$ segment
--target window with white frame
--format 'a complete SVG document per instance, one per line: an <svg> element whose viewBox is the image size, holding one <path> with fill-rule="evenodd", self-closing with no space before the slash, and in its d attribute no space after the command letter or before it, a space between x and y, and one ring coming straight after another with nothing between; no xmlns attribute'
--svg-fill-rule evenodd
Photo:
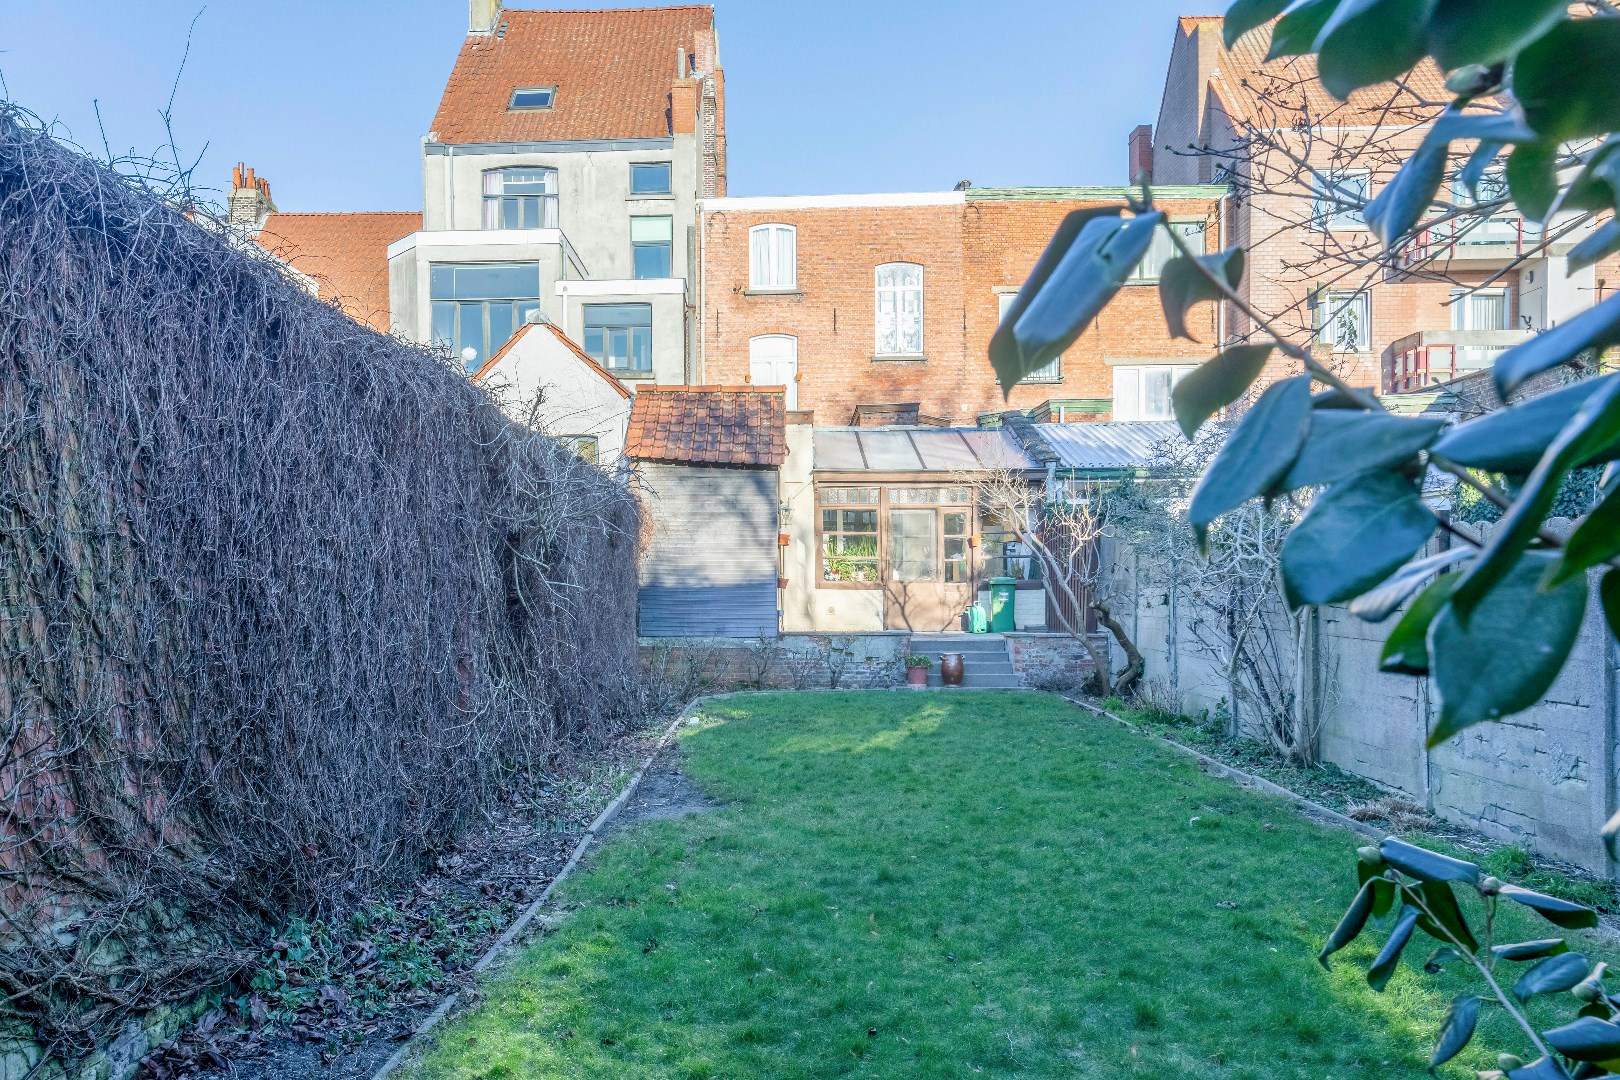
<svg viewBox="0 0 1620 1080"><path fill-rule="evenodd" d="M1371 352L1370 294L1363 292L1327 290L1318 294L1315 315L1319 343L1327 346L1336 352Z"/></svg>
<svg viewBox="0 0 1620 1080"><path fill-rule="evenodd" d="M911 263L891 263L878 266L875 273L876 355L882 357L921 356L923 352L923 307L924 303L923 266Z"/></svg>
<svg viewBox="0 0 1620 1080"><path fill-rule="evenodd" d="M488 229L554 229L559 227L558 189L557 170L549 168L510 168L489 170L483 172L483 193L484 227Z"/></svg>
<svg viewBox="0 0 1620 1080"><path fill-rule="evenodd" d="M1364 210L1369 191L1369 172L1362 170L1313 173L1313 200L1312 221L1313 227L1325 231L1366 229Z"/></svg>
<svg viewBox="0 0 1620 1080"><path fill-rule="evenodd" d="M757 290L790 290L796 288L796 227L787 224L771 223L750 228L750 288Z"/></svg>
<svg viewBox="0 0 1620 1080"><path fill-rule="evenodd" d="M1512 326L1510 294L1506 288L1476 289L1456 288L1451 291L1451 319L1453 331L1468 333L1509 330ZM1475 339L1454 345L1455 367L1458 371L1475 370L1493 365L1496 359L1507 348L1507 344L1494 344Z"/></svg>
<svg viewBox="0 0 1620 1080"><path fill-rule="evenodd" d="M1042 367L1025 376L1021 383L1058 383L1062 382L1061 355ZM1016 299L1017 293L998 293L1000 316L1004 320L1008 311Z"/></svg>
<svg viewBox="0 0 1620 1080"><path fill-rule="evenodd" d="M1113 419L1117 421L1159 421L1174 419L1171 393L1174 385L1196 367L1189 365L1114 366Z"/></svg>
<svg viewBox="0 0 1620 1080"><path fill-rule="evenodd" d="M1131 275L1133 281L1158 281L1164 266L1178 253L1171 235L1172 231L1181 238L1190 250L1200 255L1204 253L1206 224L1201 221L1189 222L1168 222L1165 226L1155 229L1148 251Z"/></svg>

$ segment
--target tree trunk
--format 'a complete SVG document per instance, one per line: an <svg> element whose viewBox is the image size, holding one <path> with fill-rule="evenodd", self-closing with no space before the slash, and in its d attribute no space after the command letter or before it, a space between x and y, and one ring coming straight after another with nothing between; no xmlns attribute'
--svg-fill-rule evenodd
<svg viewBox="0 0 1620 1080"><path fill-rule="evenodd" d="M1114 616L1106 604L1095 601L1090 605L1098 614L1099 620L1117 642L1125 653L1126 665L1112 686L1112 692L1115 696L1123 698L1129 695L1143 676L1145 669L1145 660L1122 625Z"/></svg>

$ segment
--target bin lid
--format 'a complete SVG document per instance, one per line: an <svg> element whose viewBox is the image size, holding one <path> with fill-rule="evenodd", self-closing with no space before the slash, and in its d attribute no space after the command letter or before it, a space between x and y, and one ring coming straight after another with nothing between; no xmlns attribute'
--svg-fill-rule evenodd
<svg viewBox="0 0 1620 1080"><path fill-rule="evenodd" d="M1016 585L1018 579L1011 577L992 577L987 580L990 585Z"/></svg>

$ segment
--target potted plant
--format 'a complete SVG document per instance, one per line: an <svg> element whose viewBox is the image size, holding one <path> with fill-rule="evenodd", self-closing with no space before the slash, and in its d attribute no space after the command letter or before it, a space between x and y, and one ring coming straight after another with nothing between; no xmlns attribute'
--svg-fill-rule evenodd
<svg viewBox="0 0 1620 1080"><path fill-rule="evenodd" d="M909 686L916 688L924 688L927 684L928 670L931 666L932 662L928 655L912 654L906 657L904 662L907 670L907 682Z"/></svg>

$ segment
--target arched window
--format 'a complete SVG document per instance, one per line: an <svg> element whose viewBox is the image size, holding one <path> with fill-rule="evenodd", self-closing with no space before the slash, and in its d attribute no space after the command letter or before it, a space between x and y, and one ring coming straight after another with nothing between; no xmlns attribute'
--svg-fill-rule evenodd
<svg viewBox="0 0 1620 1080"><path fill-rule="evenodd" d="M921 356L923 352L923 266L911 263L889 263L876 267L876 355L881 356Z"/></svg>
<svg viewBox="0 0 1620 1080"><path fill-rule="evenodd" d="M557 170L550 168L507 168L488 170L483 173L484 228L489 229L554 229L559 227L558 188Z"/></svg>
<svg viewBox="0 0 1620 1080"><path fill-rule="evenodd" d="M764 387L783 386L786 391L786 406L790 411L798 408L797 380L798 338L788 335L764 335L750 339L750 380L752 385Z"/></svg>
<svg viewBox="0 0 1620 1080"><path fill-rule="evenodd" d="M796 288L796 227L787 224L772 223L752 227L750 231L750 288L757 290L791 290Z"/></svg>

